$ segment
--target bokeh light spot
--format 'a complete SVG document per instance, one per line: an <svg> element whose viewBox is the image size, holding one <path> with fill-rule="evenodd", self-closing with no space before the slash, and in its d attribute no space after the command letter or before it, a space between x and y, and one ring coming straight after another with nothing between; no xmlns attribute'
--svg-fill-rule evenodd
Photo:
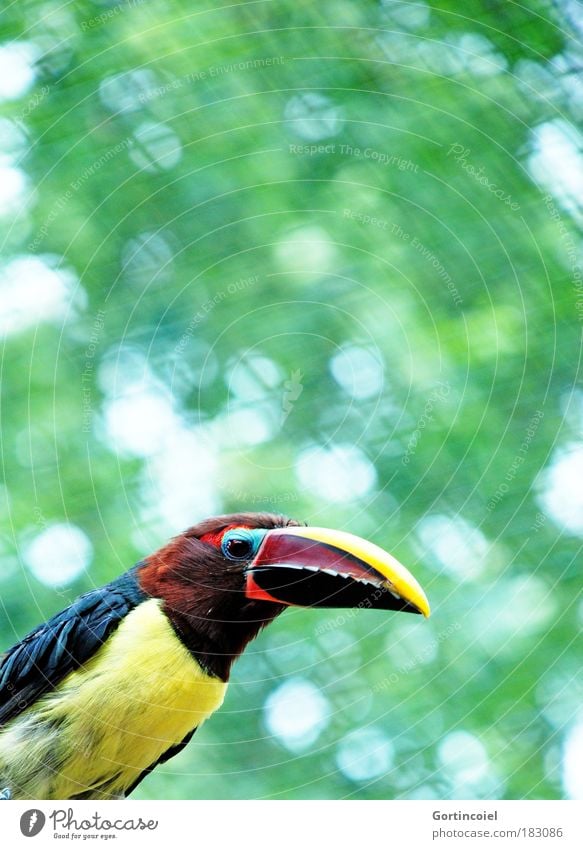
<svg viewBox="0 0 583 849"><path fill-rule="evenodd" d="M379 394L382 390L384 374L383 364L372 352L365 348L351 345L345 347L333 356L330 362L330 370L335 380L350 397L357 399L365 399Z"/></svg>
<svg viewBox="0 0 583 849"><path fill-rule="evenodd" d="M286 681L270 694L265 705L265 720L268 730L287 748L292 751L301 751L310 747L316 740L329 721L329 704L322 692L311 682L304 678L296 677Z"/></svg>
<svg viewBox="0 0 583 849"><path fill-rule="evenodd" d="M93 547L86 533L74 524L59 523L50 526L37 535L24 549L24 560L34 577L42 583L51 587L65 586L73 582L88 568L93 556Z"/></svg>
<svg viewBox="0 0 583 849"><path fill-rule="evenodd" d="M377 477L374 465L357 446L346 444L339 444L328 448L315 446L307 448L301 452L296 461L296 471L300 484L314 494L331 502L344 502L363 497L371 491L376 483Z"/></svg>
<svg viewBox="0 0 583 849"><path fill-rule="evenodd" d="M346 735L338 745L336 757L338 767L343 774L352 781L359 782L371 780L385 774L390 770L393 763L394 754L392 742L381 729L370 727L355 730Z"/></svg>

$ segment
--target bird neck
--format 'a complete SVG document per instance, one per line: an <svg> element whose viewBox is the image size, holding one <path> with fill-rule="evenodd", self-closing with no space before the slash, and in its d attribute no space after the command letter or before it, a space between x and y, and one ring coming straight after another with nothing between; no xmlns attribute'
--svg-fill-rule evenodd
<svg viewBox="0 0 583 849"><path fill-rule="evenodd" d="M182 614L174 610L170 610L164 603L162 607L178 637L206 673L225 682L229 680L232 665L250 642L268 622L246 622L222 621L215 619L202 620L198 615Z"/></svg>
<svg viewBox="0 0 583 849"><path fill-rule="evenodd" d="M137 574L140 586L147 595L161 600L161 607L179 639L207 673L224 681L228 680L232 664L252 639L284 609L284 605L247 599L244 592L244 577L240 568L229 572L218 554L214 557L208 546L204 546L196 540L189 540L185 535L176 538L169 544L139 564Z"/></svg>

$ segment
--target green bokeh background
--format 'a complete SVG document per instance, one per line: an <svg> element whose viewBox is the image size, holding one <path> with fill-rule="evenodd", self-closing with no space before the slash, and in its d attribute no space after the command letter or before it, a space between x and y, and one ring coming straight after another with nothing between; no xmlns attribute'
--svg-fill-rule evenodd
<svg viewBox="0 0 583 849"><path fill-rule="evenodd" d="M581 165L580 21L573 3L447 3L306 2L190 3L184 0L125 3L19 1L0 13L1 47L15 40L34 67L34 80L3 101L2 160L23 173L28 183L0 220L3 250L0 286L7 292L7 270L33 254L66 292L56 305L31 289L15 323L3 326L1 435L3 472L0 583L0 646L9 645L76 595L115 576L185 526L210 513L262 508L358 533L388 548L420 578L432 602L434 616L425 623L399 614L290 610L258 639L236 667L226 703L181 755L146 779L137 798L557 798L574 793L570 767L581 702L581 573L576 564L583 527L580 487L582 420L579 365L583 295L581 265ZM60 578L46 532L62 524L80 529L92 546L81 573ZM37 563L45 549L50 580Z"/></svg>

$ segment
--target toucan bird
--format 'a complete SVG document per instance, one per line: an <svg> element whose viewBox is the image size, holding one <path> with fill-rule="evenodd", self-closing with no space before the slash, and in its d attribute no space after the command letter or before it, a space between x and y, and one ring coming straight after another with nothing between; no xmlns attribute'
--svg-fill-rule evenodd
<svg viewBox="0 0 583 849"><path fill-rule="evenodd" d="M177 754L223 701L232 664L258 632L289 606L322 607L361 607L429 614L429 604L418 582L396 559L375 545L349 533L307 526L282 516L265 513L242 513L211 518L194 526L105 586L88 592L25 637L0 657L0 788L5 799L109 799L126 797L153 768Z"/></svg>

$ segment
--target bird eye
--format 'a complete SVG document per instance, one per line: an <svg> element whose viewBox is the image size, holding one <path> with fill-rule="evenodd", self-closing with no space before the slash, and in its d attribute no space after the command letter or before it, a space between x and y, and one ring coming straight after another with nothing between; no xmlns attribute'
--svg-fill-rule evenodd
<svg viewBox="0 0 583 849"><path fill-rule="evenodd" d="M252 555L254 548L253 540L251 539L240 536L233 536L224 539L222 546L224 554L230 559L239 560L247 559Z"/></svg>
<svg viewBox="0 0 583 849"><path fill-rule="evenodd" d="M233 538L228 541L226 547L226 553L231 557L235 559L240 559L246 557L251 551L252 546L249 540Z"/></svg>

